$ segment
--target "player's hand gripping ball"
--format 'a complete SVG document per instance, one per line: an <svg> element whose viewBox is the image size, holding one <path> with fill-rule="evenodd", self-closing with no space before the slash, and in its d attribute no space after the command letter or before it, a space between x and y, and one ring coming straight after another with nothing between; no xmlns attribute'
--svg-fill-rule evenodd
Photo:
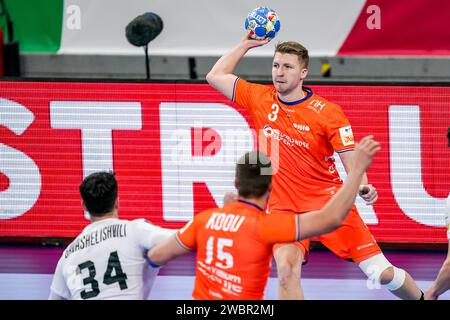
<svg viewBox="0 0 450 320"><path fill-rule="evenodd" d="M280 22L277 15L273 9L266 7L258 7L248 14L245 21L245 29L247 30L249 38L254 39L261 40L266 38L273 39L276 35L280 29Z"/></svg>

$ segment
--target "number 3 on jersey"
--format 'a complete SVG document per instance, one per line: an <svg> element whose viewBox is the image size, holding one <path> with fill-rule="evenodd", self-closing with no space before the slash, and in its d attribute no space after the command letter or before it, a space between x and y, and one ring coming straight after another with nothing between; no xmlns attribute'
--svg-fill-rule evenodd
<svg viewBox="0 0 450 320"><path fill-rule="evenodd" d="M268 114L268 119L273 122L277 120L277 115L279 111L279 106L276 104L272 104L272 112Z"/></svg>
<svg viewBox="0 0 450 320"><path fill-rule="evenodd" d="M233 267L234 261L233 256L229 253L223 251L224 247L233 247L233 240L225 238L218 238L216 245L217 258L218 262L215 263L216 266L223 269L228 269ZM215 238L212 235L207 242L206 253L206 257L205 264L211 264L213 259Z"/></svg>

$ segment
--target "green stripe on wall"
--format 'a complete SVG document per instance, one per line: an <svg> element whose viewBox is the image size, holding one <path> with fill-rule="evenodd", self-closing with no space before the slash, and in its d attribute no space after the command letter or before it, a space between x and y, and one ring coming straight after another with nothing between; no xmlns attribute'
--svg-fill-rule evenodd
<svg viewBox="0 0 450 320"><path fill-rule="evenodd" d="M64 0L5 0L6 6L13 22L14 36L14 40L19 42L20 52L51 52L55 53L60 49L63 17ZM2 28L6 42L8 38L7 36L5 16L0 17L0 27Z"/></svg>

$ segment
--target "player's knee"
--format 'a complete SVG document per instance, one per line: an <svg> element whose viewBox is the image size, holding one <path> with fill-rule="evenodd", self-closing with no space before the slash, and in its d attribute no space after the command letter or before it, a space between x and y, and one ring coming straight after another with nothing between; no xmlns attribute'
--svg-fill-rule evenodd
<svg viewBox="0 0 450 320"><path fill-rule="evenodd" d="M301 265L302 260L303 262L303 254L297 247L288 245L279 248L275 251L274 256L276 261L278 277L280 286L287 289L290 285L299 283L300 279Z"/></svg>
<svg viewBox="0 0 450 320"><path fill-rule="evenodd" d="M375 281L380 282L382 273L388 269L393 267L392 266L382 253L373 256L359 263L358 266L369 279ZM388 275L388 273L385 274Z"/></svg>
<svg viewBox="0 0 450 320"><path fill-rule="evenodd" d="M391 282L394 278L394 269L393 267L389 267L381 273L380 278L380 282L382 285L386 285Z"/></svg>
<svg viewBox="0 0 450 320"><path fill-rule="evenodd" d="M286 261L283 261L277 265L277 270L280 281L292 277L293 271L293 265Z"/></svg>
<svg viewBox="0 0 450 320"><path fill-rule="evenodd" d="M283 261L277 265L277 269L279 282L280 286L284 287L288 287L291 283L295 283L299 282L299 275L300 271L293 264L288 262L289 261Z"/></svg>
<svg viewBox="0 0 450 320"><path fill-rule="evenodd" d="M358 265L368 278L385 286L388 290L392 291L396 291L402 287L406 280L406 272L402 269L396 267L391 264L385 257L382 253L380 253L363 261Z"/></svg>
<svg viewBox="0 0 450 320"><path fill-rule="evenodd" d="M406 280L406 274L405 270L392 266L391 274L388 273L386 277L386 281L390 280L389 282L383 283L386 288L391 291L395 291L401 288L404 284Z"/></svg>

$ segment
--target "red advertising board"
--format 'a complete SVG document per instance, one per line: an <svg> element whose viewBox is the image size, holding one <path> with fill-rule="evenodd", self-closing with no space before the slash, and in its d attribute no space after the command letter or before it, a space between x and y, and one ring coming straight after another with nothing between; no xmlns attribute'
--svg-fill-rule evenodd
<svg viewBox="0 0 450 320"><path fill-rule="evenodd" d="M0 237L72 237L77 235L88 222L82 210L78 187L83 177L93 171L110 169L115 171L119 183L120 217L128 219L144 217L161 226L180 227L196 213L209 207L220 205L224 192L233 190L234 163L237 157L254 146L251 121L247 113L206 84L156 83L8 82L0 82ZM450 190L450 152L446 140L446 131L450 123L450 87L317 85L312 87L315 92L341 105L351 122L356 139L371 133L382 143L382 149L368 172L369 181L378 189L379 198L373 207L366 208L361 202L357 208L379 242L446 243L444 228L444 202Z"/></svg>

